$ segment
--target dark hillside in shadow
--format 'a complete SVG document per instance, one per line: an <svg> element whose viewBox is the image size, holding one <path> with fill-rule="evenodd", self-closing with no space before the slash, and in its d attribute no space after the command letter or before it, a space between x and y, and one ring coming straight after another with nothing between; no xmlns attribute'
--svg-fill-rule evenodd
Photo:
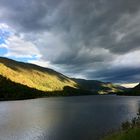
<svg viewBox="0 0 140 140"><path fill-rule="evenodd" d="M129 89L126 90L122 92L119 92L116 94L121 95L134 96L140 96L140 82L138 85L133 88Z"/></svg>

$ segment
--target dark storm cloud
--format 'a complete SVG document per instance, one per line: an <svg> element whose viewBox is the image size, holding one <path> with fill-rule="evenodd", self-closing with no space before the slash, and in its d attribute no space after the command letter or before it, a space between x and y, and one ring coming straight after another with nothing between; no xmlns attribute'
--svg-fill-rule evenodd
<svg viewBox="0 0 140 140"><path fill-rule="evenodd" d="M5 13L1 19L4 21L8 22L8 23L16 28L20 28L24 30L24 31L33 30L40 30L47 27L47 25L45 25L41 24L41 20L43 19L47 12L47 6L45 1L40 0L39 2L33 0L27 1L29 0L13 0L15 1L9 0L1 0L0 2L0 6L4 12Z"/></svg>
<svg viewBox="0 0 140 140"><path fill-rule="evenodd" d="M122 80L121 77L124 78L124 81L130 78L135 82L135 76L136 74L135 69L128 69L113 68L107 69L111 63L113 63L116 58L127 53L135 51L140 50L140 0L119 0L115 1L109 0L29 0L0 0L0 13L1 11L0 17L1 21L6 23L14 28L19 32L25 34L25 38L29 40L34 43L42 54L42 59L50 61L54 65L59 65L59 67L64 68L66 73L81 73L89 78L100 78L104 80L117 81ZM47 35L46 39L43 35L44 32L48 32L52 35L49 39ZM39 37L44 38L42 42L38 42ZM55 41L57 37L62 41ZM108 70L108 73L103 71ZM52 48L55 51L51 51ZM36 34L40 34L39 36ZM46 44L44 43L46 40ZM47 41L49 42L47 45ZM136 68L137 74L138 72Z"/></svg>
<svg viewBox="0 0 140 140"><path fill-rule="evenodd" d="M107 69L107 68L103 70L100 70L95 72L87 73L86 77L87 76L90 79L94 78L93 77L98 79L100 77L101 77L100 80L102 80L108 82L118 82L118 84L121 80L121 83L128 83L139 82L140 80L140 68L133 68L128 67L124 68L112 69Z"/></svg>

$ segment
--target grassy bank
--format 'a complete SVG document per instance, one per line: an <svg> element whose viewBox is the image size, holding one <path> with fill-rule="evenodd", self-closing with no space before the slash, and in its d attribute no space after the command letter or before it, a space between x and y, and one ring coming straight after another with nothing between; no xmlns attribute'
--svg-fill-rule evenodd
<svg viewBox="0 0 140 140"><path fill-rule="evenodd" d="M131 129L130 129L126 131L122 131L111 135L104 138L103 140L140 140L140 128L133 128Z"/></svg>
<svg viewBox="0 0 140 140"><path fill-rule="evenodd" d="M122 124L122 129L119 131L115 133L109 135L102 139L105 140L140 140L140 110L139 108L137 115L138 116L134 118L130 121L127 121L123 123Z"/></svg>

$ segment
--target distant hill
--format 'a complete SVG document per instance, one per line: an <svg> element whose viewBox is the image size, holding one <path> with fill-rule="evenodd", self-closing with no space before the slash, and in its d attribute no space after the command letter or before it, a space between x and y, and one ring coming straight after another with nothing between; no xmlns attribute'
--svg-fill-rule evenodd
<svg viewBox="0 0 140 140"><path fill-rule="evenodd" d="M123 91L125 88L121 86L117 85L107 82L103 82L95 80L89 80L81 79L77 79L73 78L72 80L73 80L78 83L81 87L82 88L89 90L93 92L95 92L99 94L107 94L111 93L114 94L112 93L116 94L115 93Z"/></svg>
<svg viewBox="0 0 140 140"><path fill-rule="evenodd" d="M140 82L139 84L135 86L132 90L134 90L140 92Z"/></svg>
<svg viewBox="0 0 140 140"><path fill-rule="evenodd" d="M135 88L130 89L128 93L126 94L131 95L135 95L133 96L137 95L135 96L140 96L140 82L139 84L134 87Z"/></svg>
<svg viewBox="0 0 140 140"><path fill-rule="evenodd" d="M134 96L140 96L140 82L138 85L133 88L131 88L127 90L122 92L119 92L116 94L121 95Z"/></svg>
<svg viewBox="0 0 140 140"><path fill-rule="evenodd" d="M13 82L21 84L29 87L32 88L43 91L50 91L48 92L55 91L62 91L65 86L70 86L68 87L76 88L78 87L77 83L66 76L53 70L48 68L44 68L33 64L31 64L20 62L15 61L7 58L1 57L0 58L0 75L7 78Z"/></svg>

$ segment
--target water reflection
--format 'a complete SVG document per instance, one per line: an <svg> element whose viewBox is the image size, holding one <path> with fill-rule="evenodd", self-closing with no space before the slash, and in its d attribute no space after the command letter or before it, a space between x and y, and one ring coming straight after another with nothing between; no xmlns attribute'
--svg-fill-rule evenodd
<svg viewBox="0 0 140 140"><path fill-rule="evenodd" d="M81 97L68 97L39 99L22 101L6 102L0 102L0 139L5 140L65 140L89 140L93 139L94 140L98 139L107 132L112 129L118 129L123 121L129 120L135 116L140 105L140 97L136 97L102 96L85 96Z"/></svg>

